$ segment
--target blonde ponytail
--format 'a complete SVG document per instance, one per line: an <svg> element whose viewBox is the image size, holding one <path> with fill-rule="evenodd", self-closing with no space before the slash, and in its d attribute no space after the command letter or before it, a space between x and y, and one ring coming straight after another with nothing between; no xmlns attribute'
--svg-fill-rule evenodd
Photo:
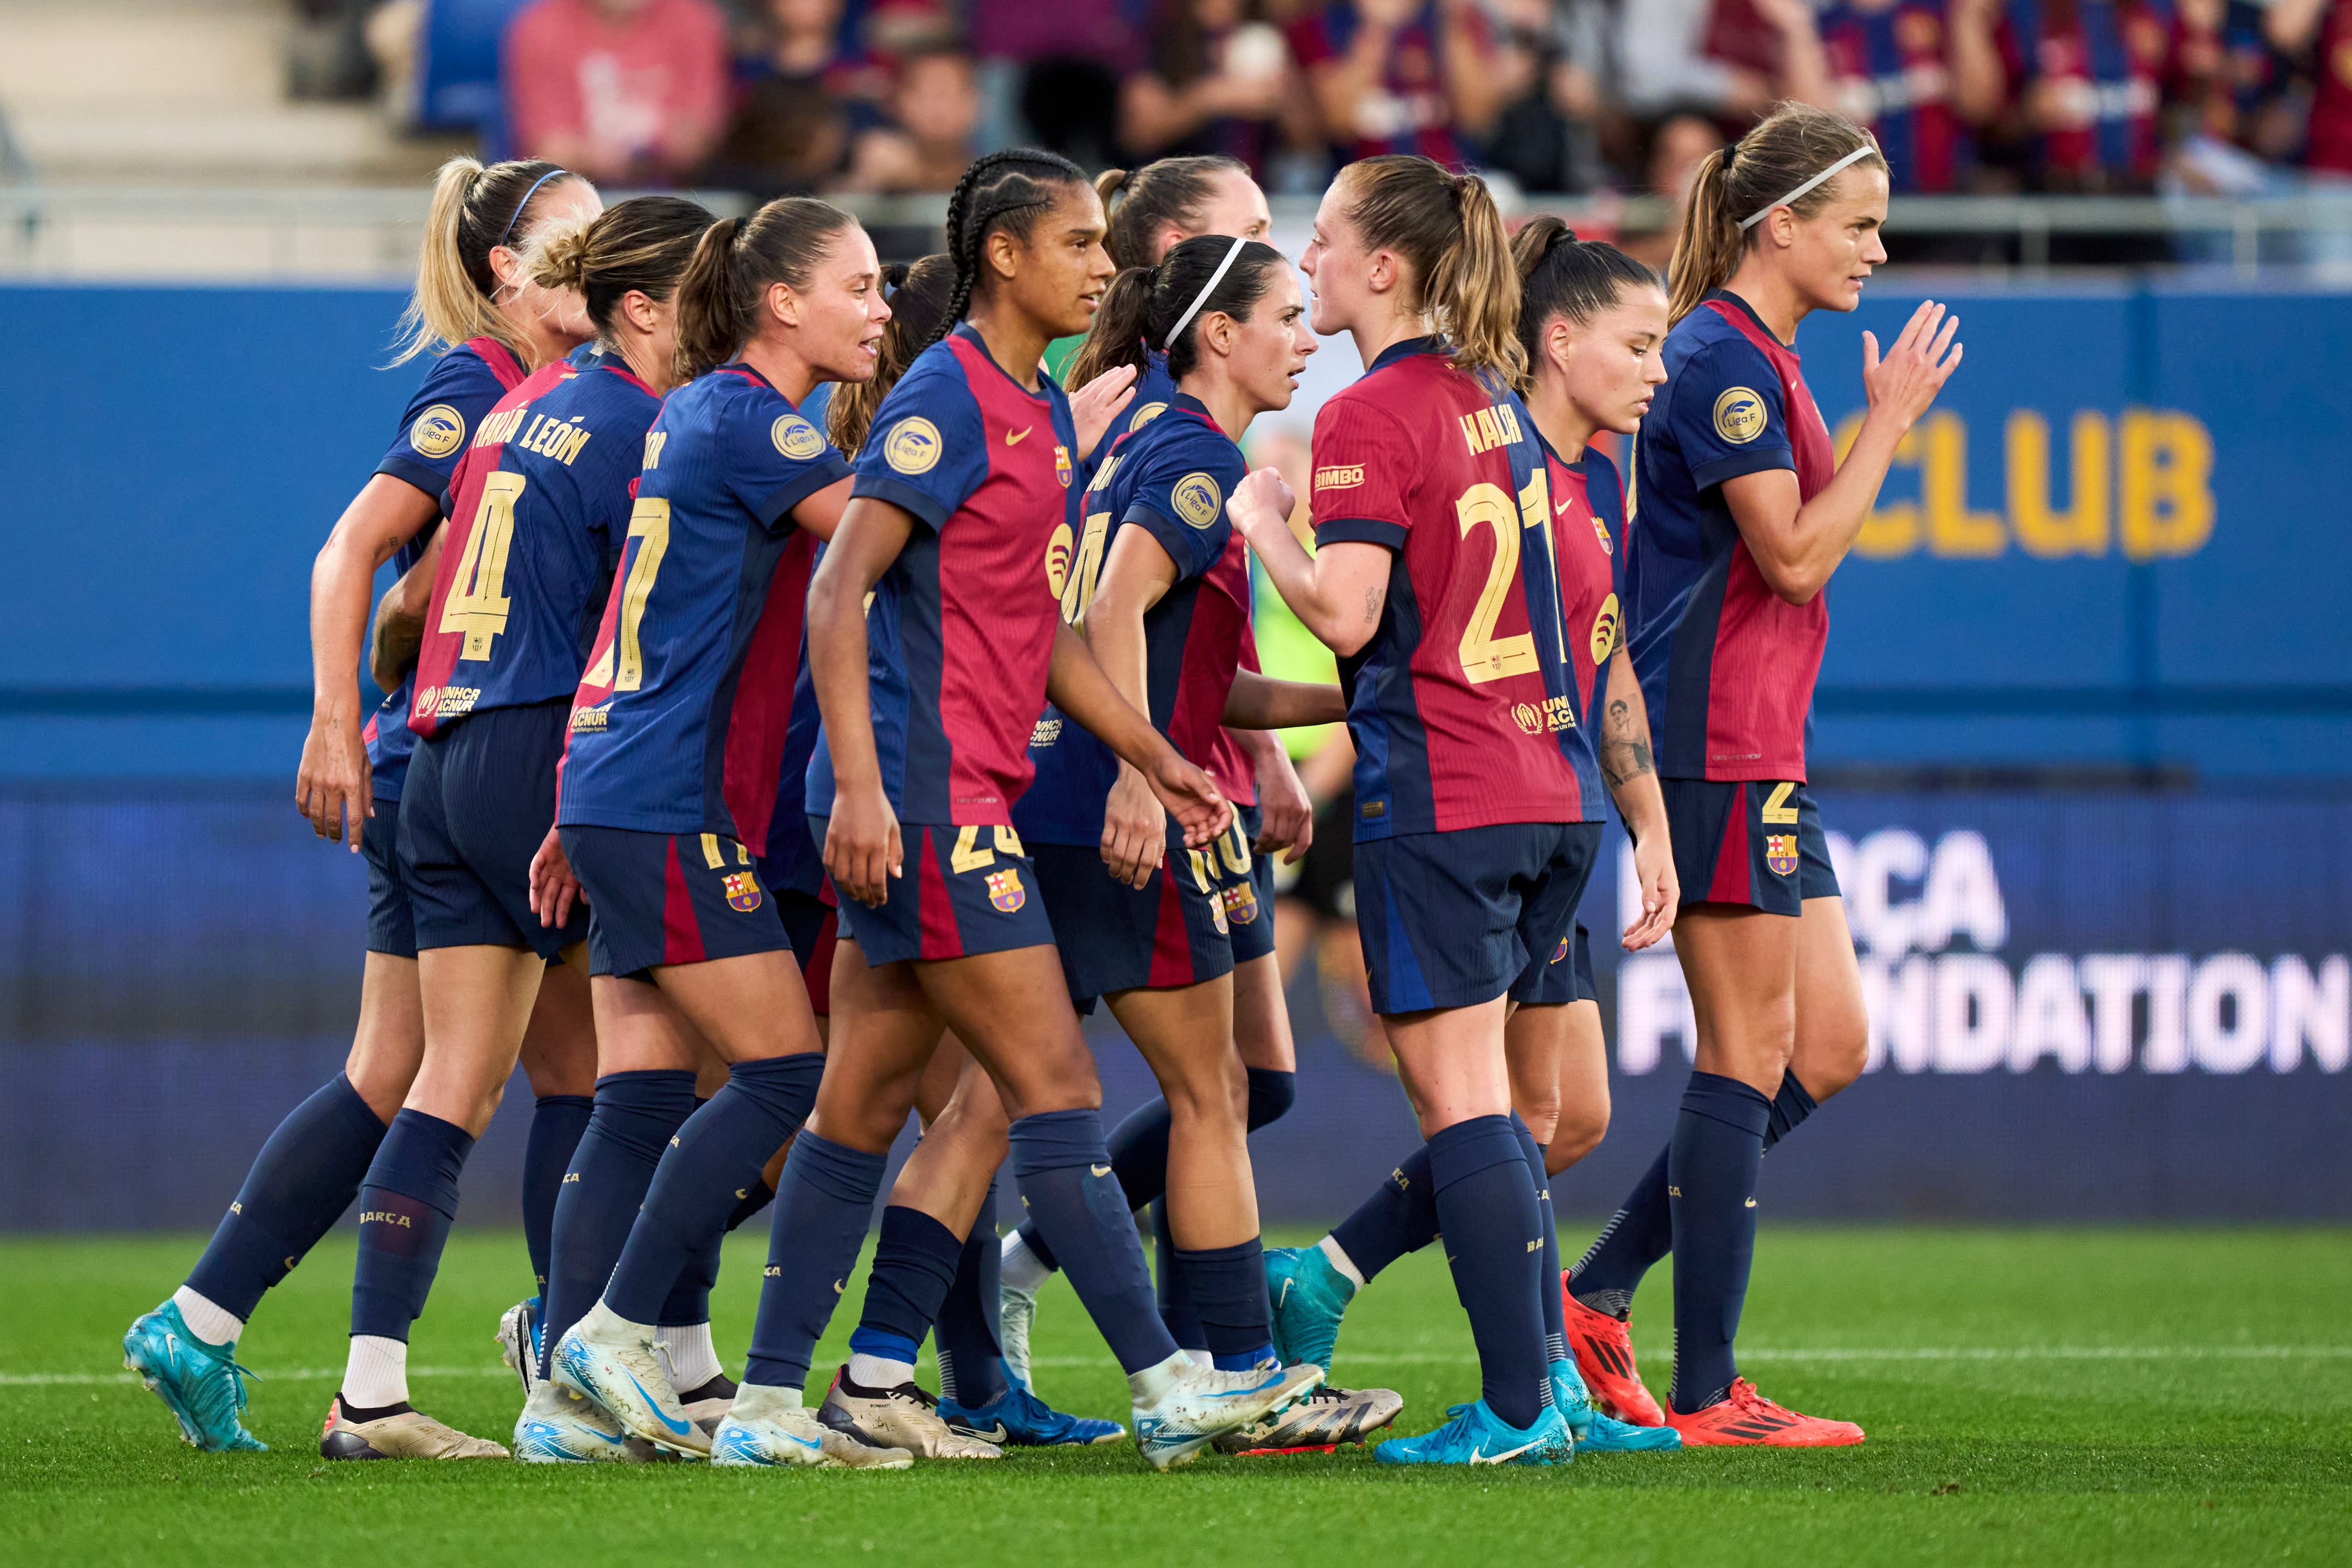
<svg viewBox="0 0 2352 1568"><path fill-rule="evenodd" d="M506 346L526 365L531 362L531 347L522 332L508 321L493 302L498 282L488 257L500 245L514 247L531 233L530 209L540 206L547 191L576 176L544 160L506 162L488 166L463 154L445 163L438 173L426 220L415 291L396 327L398 349L392 363L403 363L425 352L444 350L476 337L489 336Z"/></svg>
<svg viewBox="0 0 2352 1568"><path fill-rule="evenodd" d="M1871 149L1852 166L1885 170L1885 163L1866 129L1831 111L1791 100L1780 104L1735 143L1709 154L1696 172L1670 263L1669 321L1678 322L1734 275L1748 245L1761 234L1760 226L1741 229L1742 220L1784 202L1799 219L1811 217L1831 201L1843 182L1843 173L1790 202L1785 198L1843 158L1864 148Z"/></svg>
<svg viewBox="0 0 2352 1568"><path fill-rule="evenodd" d="M1466 373L1490 374L1514 385L1524 376L1526 361L1517 332L1520 294L1519 277L1502 217L1488 187L1476 175L1453 174L1431 159L1415 155L1386 154L1349 164L1339 176L1348 185L1348 216L1367 250L1390 249L1409 263L1412 275L1412 308L1433 318L1437 331L1454 345L1454 365Z"/></svg>

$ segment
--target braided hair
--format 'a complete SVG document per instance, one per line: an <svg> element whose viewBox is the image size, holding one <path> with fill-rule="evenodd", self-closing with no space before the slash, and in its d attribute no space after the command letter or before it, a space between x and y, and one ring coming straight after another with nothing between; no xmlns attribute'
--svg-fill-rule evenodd
<svg viewBox="0 0 2352 1568"><path fill-rule="evenodd" d="M923 346L945 337L966 315L982 268L982 250L989 235L1000 229L1024 240L1038 214L1052 204L1062 188L1088 184L1082 169L1055 153L1016 147L985 154L967 167L950 197L946 226L948 252L955 271L946 311Z"/></svg>

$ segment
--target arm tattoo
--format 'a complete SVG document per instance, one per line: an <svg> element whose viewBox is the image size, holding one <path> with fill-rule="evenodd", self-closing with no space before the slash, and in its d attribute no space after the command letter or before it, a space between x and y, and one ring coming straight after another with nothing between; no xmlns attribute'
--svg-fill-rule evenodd
<svg viewBox="0 0 2352 1568"><path fill-rule="evenodd" d="M1601 742L1595 754L1607 784L1614 791L1640 776L1654 772L1652 750L1647 739L1635 732L1629 704L1622 699L1610 701L1604 717Z"/></svg>
<svg viewBox="0 0 2352 1568"><path fill-rule="evenodd" d="M1373 586L1365 589L1365 625L1370 627L1376 627L1380 620L1384 598L1384 588Z"/></svg>

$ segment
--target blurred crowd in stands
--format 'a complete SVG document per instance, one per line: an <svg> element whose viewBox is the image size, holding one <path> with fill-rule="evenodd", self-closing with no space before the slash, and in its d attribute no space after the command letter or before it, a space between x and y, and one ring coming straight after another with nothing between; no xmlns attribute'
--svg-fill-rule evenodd
<svg viewBox="0 0 2352 1568"><path fill-rule="evenodd" d="M394 73L412 68L436 7L486 13L498 38L499 113L484 118L496 150L551 158L614 184L708 185L751 192L943 192L976 153L1014 142L1047 145L1096 167L1199 151L1239 156L1275 194L1317 194L1340 162L1402 150L1503 175L1527 194L1648 191L1676 196L1697 162L1780 98L1807 99L1871 123L1889 158L1897 193L2036 192L2263 195L2336 182L2352 189L2352 0L391 0L364 19L370 45Z"/></svg>

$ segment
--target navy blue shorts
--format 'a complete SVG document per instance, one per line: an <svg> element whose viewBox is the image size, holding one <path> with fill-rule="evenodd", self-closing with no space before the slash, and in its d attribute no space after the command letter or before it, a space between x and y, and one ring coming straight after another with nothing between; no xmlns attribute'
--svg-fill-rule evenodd
<svg viewBox="0 0 2352 1568"><path fill-rule="evenodd" d="M1524 1005L1555 1005L1598 999L1588 930L1578 921L1570 932L1562 935L1551 952L1543 955L1513 990L1513 997Z"/></svg>
<svg viewBox="0 0 2352 1568"><path fill-rule="evenodd" d="M1248 868L1240 876L1233 875L1221 840L1217 858L1218 884L1227 921L1234 966L1274 953L1274 857L1259 855L1253 847L1263 826L1263 809L1254 805L1235 806L1235 827L1230 831Z"/></svg>
<svg viewBox="0 0 2352 1568"><path fill-rule="evenodd" d="M875 908L844 898L839 908L840 939L856 942L869 966L908 961L938 962L1053 943L1054 934L1042 900L1033 896L1036 870L1012 826L930 826L901 822L903 875L890 885L885 904ZM811 816L809 825L818 845L825 844L830 817Z"/></svg>
<svg viewBox="0 0 2352 1568"><path fill-rule="evenodd" d="M633 977L654 969L791 949L785 926L760 882L748 850L738 842L714 834L668 834L604 826L567 825L561 829L562 844L593 911L589 935L592 973Z"/></svg>
<svg viewBox="0 0 2352 1568"><path fill-rule="evenodd" d="M562 928L543 927L530 908L529 868L553 821L557 769L566 738L570 699L477 712L416 742L404 784L398 840L400 867L412 902L416 945L424 950L471 944L529 948L548 960L587 936L588 914L578 909Z"/></svg>
<svg viewBox="0 0 2352 1568"><path fill-rule="evenodd" d="M1800 916L1802 900L1840 895L1817 805L1804 784L1786 781L1721 782L1669 778L1662 780L1683 906L1708 902L1745 905L1780 915Z"/></svg>
<svg viewBox="0 0 2352 1568"><path fill-rule="evenodd" d="M771 891L802 974L815 1015L829 1016L830 977L838 932L838 919L835 905L820 897L789 889Z"/></svg>
<svg viewBox="0 0 2352 1568"><path fill-rule="evenodd" d="M411 900L397 862L397 839L401 811L399 799L375 798L373 816L363 820L360 847L368 870L369 903L367 951L414 960L417 952Z"/></svg>
<svg viewBox="0 0 2352 1568"><path fill-rule="evenodd" d="M1572 927L1574 912L1598 857L1602 826L1600 823L1512 824L1357 841L1354 871L1357 913L1373 1008L1382 1015L1473 1005L1507 994L1524 1003L1541 982L1546 959Z"/></svg>
<svg viewBox="0 0 2352 1568"><path fill-rule="evenodd" d="M1039 884L1073 1000L1081 1014L1091 1014L1096 997L1134 989L1175 989L1219 978L1232 972L1235 959L1228 935L1223 887L1213 875L1219 849L1194 852L1184 849L1178 831L1166 861L1141 889L1114 879L1097 847L1040 844L1034 852ZM1244 889L1249 886L1245 872L1234 880Z"/></svg>

